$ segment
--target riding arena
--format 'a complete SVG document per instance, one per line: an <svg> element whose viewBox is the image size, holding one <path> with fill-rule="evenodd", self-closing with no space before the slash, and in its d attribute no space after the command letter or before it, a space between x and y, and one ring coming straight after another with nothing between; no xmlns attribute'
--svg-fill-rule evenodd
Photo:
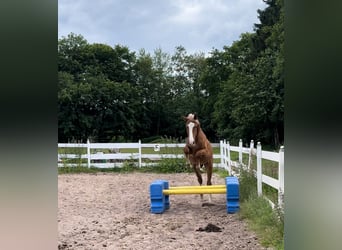
<svg viewBox="0 0 342 250"><path fill-rule="evenodd" d="M190 114L184 118L187 134L186 143L183 150L188 166L193 169L193 173L184 173L164 174L135 172L131 173L98 173L59 174L58 179L58 249L264 249L260 244L255 233L248 229L246 222L240 219L238 214L239 208L239 185L237 177L222 178L213 172L213 150L210 143L201 128L200 123L196 114ZM206 172L206 185L203 185L202 171Z"/></svg>

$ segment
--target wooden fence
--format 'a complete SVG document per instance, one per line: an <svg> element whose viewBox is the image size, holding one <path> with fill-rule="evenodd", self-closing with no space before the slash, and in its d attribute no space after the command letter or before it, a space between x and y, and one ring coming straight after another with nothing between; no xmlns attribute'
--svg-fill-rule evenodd
<svg viewBox="0 0 342 250"><path fill-rule="evenodd" d="M140 140L136 143L90 143L88 139L87 143L58 143L58 167L73 166L79 166L105 168L122 167L125 162L129 161L139 167L154 165L161 159L177 158L182 159L184 156L181 149L186 145L184 143L174 144L167 143L153 144L143 144ZM278 152L263 151L259 141L255 149L253 139L250 143L250 147L243 147L241 139L238 146L231 146L225 139L218 143L212 143L213 149L220 147L220 154L214 154L214 167L218 167L226 169L230 175L239 176L239 169L251 170L257 179L257 187L258 195L262 195L262 182L278 190L278 205L283 207L284 187L284 147L282 146ZM262 159L273 161L278 164L278 178L271 177L263 173ZM231 157L231 152L238 152L238 161L233 161ZM150 148L149 153L142 153L144 148ZM256 170L251 168L256 158ZM68 148L76 152L70 153L66 153ZM275 203L269 200L273 208ZM124 151L134 151L129 153Z"/></svg>

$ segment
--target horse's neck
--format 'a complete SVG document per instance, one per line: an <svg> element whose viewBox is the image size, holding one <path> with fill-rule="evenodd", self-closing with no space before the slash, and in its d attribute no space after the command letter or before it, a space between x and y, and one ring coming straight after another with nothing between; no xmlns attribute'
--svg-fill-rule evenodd
<svg viewBox="0 0 342 250"><path fill-rule="evenodd" d="M198 147L202 148L204 147L207 140L206 136L200 127L198 133L197 137L198 141L195 143L199 146Z"/></svg>

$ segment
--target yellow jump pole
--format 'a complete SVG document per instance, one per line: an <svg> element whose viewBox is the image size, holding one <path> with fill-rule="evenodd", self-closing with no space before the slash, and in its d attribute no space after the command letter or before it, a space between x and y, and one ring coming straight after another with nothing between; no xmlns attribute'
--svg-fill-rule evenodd
<svg viewBox="0 0 342 250"><path fill-rule="evenodd" d="M166 195L176 195L195 194L225 194L226 192L226 188L187 188L183 189L167 189L163 190L163 194Z"/></svg>
<svg viewBox="0 0 342 250"><path fill-rule="evenodd" d="M170 187L168 188L172 190L181 189L213 189L222 188L226 188L226 185L211 185L207 186L182 186Z"/></svg>

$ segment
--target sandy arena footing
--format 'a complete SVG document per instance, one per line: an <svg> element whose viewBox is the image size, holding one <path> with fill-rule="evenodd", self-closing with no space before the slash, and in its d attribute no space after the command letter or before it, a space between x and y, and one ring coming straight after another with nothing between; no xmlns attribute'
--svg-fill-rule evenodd
<svg viewBox="0 0 342 250"><path fill-rule="evenodd" d="M167 179L171 186L181 186L198 185L195 173L167 174L133 173L124 174L110 173L100 173L96 174L63 174L58 176L58 249L145 249L188 249L264 249L258 242L255 233L248 230L245 222L240 220L237 214L227 214L226 207L225 194L218 194L212 195L214 206L202 206L199 195L192 195L170 196L171 208L162 214L150 214L149 184L156 179ZM212 180L213 184L217 185L224 184L224 179L214 174ZM208 195L204 195L204 201L207 201ZM217 230L205 230L212 227Z"/></svg>

